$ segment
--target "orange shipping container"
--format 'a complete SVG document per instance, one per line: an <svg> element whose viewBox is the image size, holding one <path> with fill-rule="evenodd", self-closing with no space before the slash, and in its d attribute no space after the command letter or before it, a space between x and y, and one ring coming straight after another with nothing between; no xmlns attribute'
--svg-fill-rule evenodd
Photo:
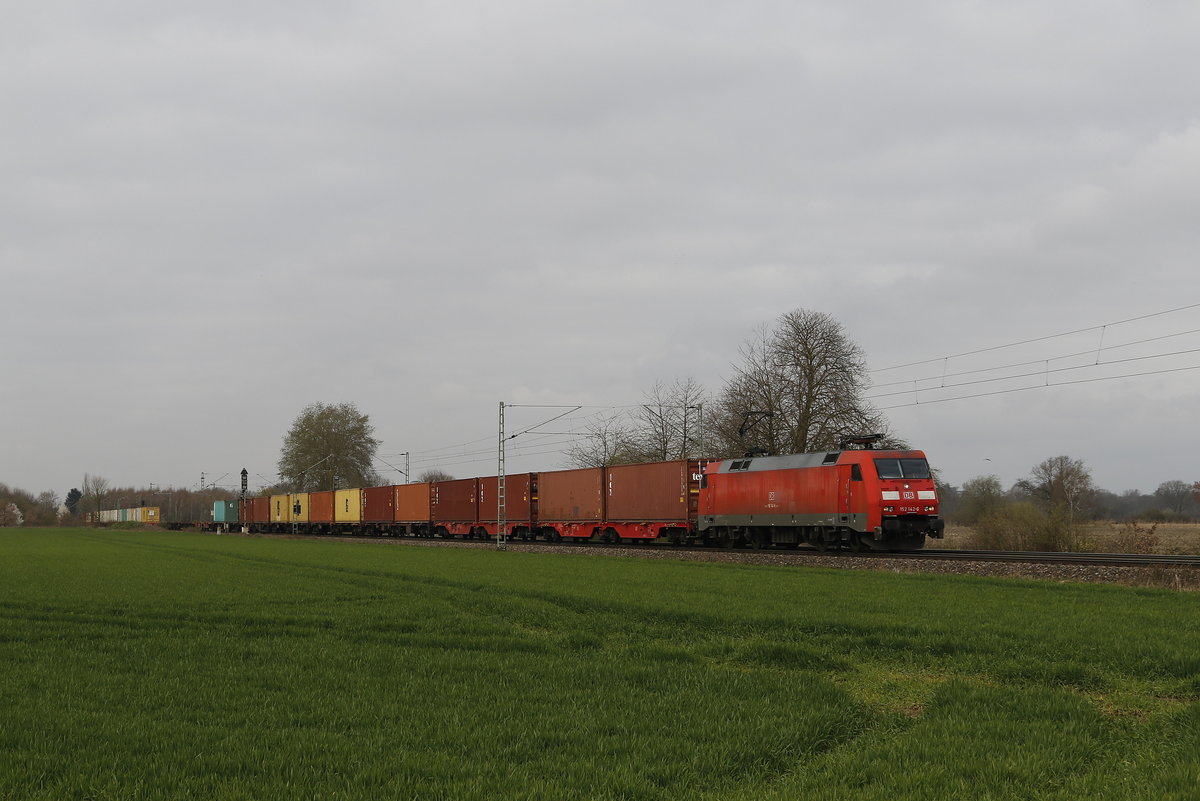
<svg viewBox="0 0 1200 801"><path fill-rule="evenodd" d="M687 460L608 467L606 520L616 522L678 521L683 522L689 520L689 485L699 483L698 466L694 482Z"/></svg>
<svg viewBox="0 0 1200 801"><path fill-rule="evenodd" d="M537 474L523 473L507 475L505 482L505 496L506 520L510 523L531 521ZM498 522L498 476L479 478L479 521L493 523Z"/></svg>
<svg viewBox="0 0 1200 801"><path fill-rule="evenodd" d="M395 522L429 522L431 518L431 484L427 483L395 485Z"/></svg>
<svg viewBox="0 0 1200 801"><path fill-rule="evenodd" d="M575 470L544 472L538 473L538 521L600 521L604 519L604 468L587 468Z"/></svg>
<svg viewBox="0 0 1200 801"><path fill-rule="evenodd" d="M332 523L334 519L334 491L321 491L309 493L310 522L317 523Z"/></svg>
<svg viewBox="0 0 1200 801"><path fill-rule="evenodd" d="M395 487L389 486L366 488L362 489L363 522L371 523L389 523L394 521Z"/></svg>
<svg viewBox="0 0 1200 801"><path fill-rule="evenodd" d="M431 519L437 522L454 522L472 524L478 520L478 478L434 482L431 498Z"/></svg>

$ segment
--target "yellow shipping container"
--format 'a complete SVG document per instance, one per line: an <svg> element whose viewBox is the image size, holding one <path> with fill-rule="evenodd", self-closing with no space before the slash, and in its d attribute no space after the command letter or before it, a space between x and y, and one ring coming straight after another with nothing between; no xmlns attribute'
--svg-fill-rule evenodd
<svg viewBox="0 0 1200 801"><path fill-rule="evenodd" d="M305 523L309 522L309 493L289 494L291 515L290 522L297 523Z"/></svg>
<svg viewBox="0 0 1200 801"><path fill-rule="evenodd" d="M289 496L285 495L274 495L270 496L270 522L275 523L285 523L292 522L292 511Z"/></svg>
<svg viewBox="0 0 1200 801"><path fill-rule="evenodd" d="M142 512L142 522L149 524L157 524L161 522L160 507L143 507Z"/></svg>
<svg viewBox="0 0 1200 801"><path fill-rule="evenodd" d="M356 523L361 522L362 514L362 489L357 489L335 491L334 514L335 523Z"/></svg>

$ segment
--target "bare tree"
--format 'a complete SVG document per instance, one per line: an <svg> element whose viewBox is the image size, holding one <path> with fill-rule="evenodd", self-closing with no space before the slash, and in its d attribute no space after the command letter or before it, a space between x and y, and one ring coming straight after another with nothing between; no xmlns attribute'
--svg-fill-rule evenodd
<svg viewBox="0 0 1200 801"><path fill-rule="evenodd" d="M589 423L583 436L569 447L566 454L568 464L575 468L596 467L636 461L633 427L627 415L621 412L614 412L599 416Z"/></svg>
<svg viewBox="0 0 1200 801"><path fill-rule="evenodd" d="M1064 455L1047 459L1034 467L1029 478L1019 481L1016 486L1046 508L1066 510L1072 518L1089 509L1095 493L1095 489L1090 472L1082 461Z"/></svg>
<svg viewBox="0 0 1200 801"><path fill-rule="evenodd" d="M453 480L454 477L449 473L440 469L431 469L421 472L418 476L418 482L428 483Z"/></svg>
<svg viewBox="0 0 1200 801"><path fill-rule="evenodd" d="M89 511L98 513L101 509L105 497L109 491L109 481L103 477L85 474L82 485L82 494L85 508Z"/></svg>
<svg viewBox="0 0 1200 801"><path fill-rule="evenodd" d="M865 357L861 348L847 337L840 323L825 313L796 309L781 316L772 330L762 326L741 348L742 361L718 398L712 417L712 431L725 455L732 455L758 448L774 453L796 453L836 449L844 436L883 432L886 443L893 444L886 419L862 397L868 382Z"/></svg>
<svg viewBox="0 0 1200 801"><path fill-rule="evenodd" d="M1156 498L1167 504L1169 511L1180 517L1193 501L1193 486L1181 480L1173 480L1161 483L1154 493Z"/></svg>
<svg viewBox="0 0 1200 801"><path fill-rule="evenodd" d="M702 413L708 397L706 390L692 378L678 379L668 386L659 380L645 395L646 402L635 411L634 431L632 437L637 461L661 461L684 458L696 452L703 429Z"/></svg>

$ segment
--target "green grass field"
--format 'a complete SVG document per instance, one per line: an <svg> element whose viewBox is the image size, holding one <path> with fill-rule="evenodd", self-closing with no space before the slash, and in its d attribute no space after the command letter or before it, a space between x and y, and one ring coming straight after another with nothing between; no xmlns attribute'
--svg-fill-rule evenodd
<svg viewBox="0 0 1200 801"><path fill-rule="evenodd" d="M0 799L920 799L1196 799L1200 788L1200 594L935 576L324 542L72 529L0 531Z"/></svg>

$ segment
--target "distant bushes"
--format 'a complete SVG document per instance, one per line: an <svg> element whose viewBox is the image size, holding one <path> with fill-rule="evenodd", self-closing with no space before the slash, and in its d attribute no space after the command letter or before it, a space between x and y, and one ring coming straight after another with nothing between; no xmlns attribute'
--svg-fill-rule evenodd
<svg viewBox="0 0 1200 801"><path fill-rule="evenodd" d="M1046 509L1029 502L1015 502L991 508L977 519L968 543L972 548L984 550L1039 551L1071 551L1086 550L1085 526L1060 509Z"/></svg>
<svg viewBox="0 0 1200 801"><path fill-rule="evenodd" d="M1114 553L1145 554L1156 553L1160 545L1160 539L1157 533L1158 522L1154 522L1147 526L1142 525L1136 521L1130 521L1122 524L1113 526L1117 533L1108 540L1108 546Z"/></svg>

